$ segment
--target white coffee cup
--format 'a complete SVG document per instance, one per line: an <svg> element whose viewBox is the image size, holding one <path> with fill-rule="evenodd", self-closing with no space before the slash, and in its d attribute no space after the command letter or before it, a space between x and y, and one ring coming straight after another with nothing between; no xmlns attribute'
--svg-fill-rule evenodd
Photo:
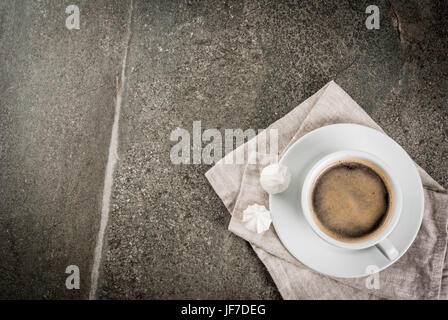
<svg viewBox="0 0 448 320"><path fill-rule="evenodd" d="M317 161L306 176L302 189L301 200L303 212L307 221L310 225L314 232L324 240L333 245L341 248L348 249L357 250L375 246L390 260L396 259L400 254L388 237L398 223L402 209L402 191L391 169L381 159L374 155L366 152L353 150L346 151L340 151L332 153L324 157ZM392 211L389 215L389 219L384 227L376 234L372 237L360 242L345 242L332 237L326 233L318 226L312 213L311 204L311 194L314 184L324 170L329 167L339 162L343 162L351 159L357 159L366 161L377 167L384 175L389 182L392 195Z"/></svg>

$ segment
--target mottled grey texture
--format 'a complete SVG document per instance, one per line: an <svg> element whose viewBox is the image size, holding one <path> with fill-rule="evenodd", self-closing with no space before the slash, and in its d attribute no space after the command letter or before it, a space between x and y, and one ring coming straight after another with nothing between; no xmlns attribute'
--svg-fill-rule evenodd
<svg viewBox="0 0 448 320"><path fill-rule="evenodd" d="M247 244L227 232L228 219L226 209L208 185L203 175L210 166L200 165L172 165L169 158L169 150L174 143L169 141L169 133L178 126L191 131L193 120L202 120L202 128L263 128L284 115L328 81L335 78L379 123L384 112L387 133L400 139L402 124L387 125L392 109L409 114L409 124L427 116L426 108L417 103L400 103L409 99L405 92L396 93L400 83L404 86L402 66L409 59L407 49L401 42L389 3L379 2L382 17L380 30L367 30L364 24L366 3L357 3L325 1L288 3L234 2L145 2L137 1L135 5L126 99L122 121L121 159L116 176L110 225L107 239L109 244L104 263L100 298L280 298L273 283ZM446 141L446 131L433 132L435 125L421 121L414 132L425 131L427 139L418 153L432 152L430 172L443 184L448 184L445 175L447 165L440 153L447 150L446 142L434 149L430 139ZM443 92L435 90L433 100L427 100L437 112L431 113L434 122L441 128L447 123ZM430 8L435 18L434 38L442 37L442 10ZM416 86L429 93L433 91L415 75ZM447 50L439 40L436 54ZM446 81L446 74L440 73L437 81ZM391 103L390 96L397 93L395 101ZM419 162L426 169L429 162ZM441 60L439 69L446 68ZM422 99L415 91L415 99Z"/></svg>
<svg viewBox="0 0 448 320"><path fill-rule="evenodd" d="M126 92L121 121L120 157L115 178L110 225L107 232L99 298L281 298L266 270L247 244L226 230L229 219L226 210L204 177L209 165L174 166L169 162L169 133L178 126L191 130L193 120L202 120L202 128L263 128L287 113L331 79L335 79L422 167L444 186L448 186L447 141L447 55L446 1L377 1L381 11L381 29L368 31L364 26L367 1L167 1L135 0L127 75ZM26 1L6 0L0 2L0 277L0 297L55 298L86 298L90 283L90 270L98 225L105 167L115 100L115 80L121 69L129 1L75 1L81 11L81 30L68 31L65 27L65 9L72 1ZM81 291L65 290L65 266L76 263L81 269Z"/></svg>
<svg viewBox="0 0 448 320"><path fill-rule="evenodd" d="M70 31L65 27L65 9L72 1L0 1L0 111L0 298L86 298L90 287L90 272L99 219L105 166L113 116L116 79L124 47L121 38L126 22L126 6L122 9L118 1L76 1L81 10L81 29ZM65 286L65 268L72 263L80 268L81 290L67 290Z"/></svg>

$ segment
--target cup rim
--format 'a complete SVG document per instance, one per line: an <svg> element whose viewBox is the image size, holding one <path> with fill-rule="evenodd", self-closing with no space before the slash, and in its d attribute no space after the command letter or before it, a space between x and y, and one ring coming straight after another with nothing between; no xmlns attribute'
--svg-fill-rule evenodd
<svg viewBox="0 0 448 320"><path fill-rule="evenodd" d="M302 211L308 223L316 234L332 245L342 248L349 249L362 249L374 246L385 239L393 230L398 222L402 209L402 197L401 188L388 165L380 158L368 152L357 150L343 150L329 153L316 161L306 175L301 191L301 199ZM359 242L346 242L335 239L321 230L313 218L309 204L309 198L312 186L315 180L322 172L326 168L333 163L342 160L351 158L363 160L371 162L379 168L386 176L389 181L392 190L394 207L387 225L377 234L370 238Z"/></svg>

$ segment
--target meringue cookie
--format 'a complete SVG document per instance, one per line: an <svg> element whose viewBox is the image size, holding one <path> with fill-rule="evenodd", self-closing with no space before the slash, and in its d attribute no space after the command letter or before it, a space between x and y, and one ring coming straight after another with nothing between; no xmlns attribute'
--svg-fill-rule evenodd
<svg viewBox="0 0 448 320"><path fill-rule="evenodd" d="M272 221L270 213L264 206L256 204L250 205L243 211L242 221L244 222L245 227L249 230L257 233L261 233L269 229L270 225Z"/></svg>
<svg viewBox="0 0 448 320"><path fill-rule="evenodd" d="M288 187L290 183L291 179L291 173L288 167L276 163L265 167L262 171L260 177L260 183L263 189L270 194L274 194L279 193L285 191Z"/></svg>

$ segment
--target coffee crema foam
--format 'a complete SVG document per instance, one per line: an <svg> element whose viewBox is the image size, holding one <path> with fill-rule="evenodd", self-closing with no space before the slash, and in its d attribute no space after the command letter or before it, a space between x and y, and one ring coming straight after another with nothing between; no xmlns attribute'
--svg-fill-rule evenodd
<svg viewBox="0 0 448 320"><path fill-rule="evenodd" d="M311 195L312 211L315 219L321 230L337 240L348 242L358 242L367 240L380 232L389 220L392 210L392 196L390 184L382 172L371 163L360 159L347 159L331 165L324 170L315 181Z"/></svg>

